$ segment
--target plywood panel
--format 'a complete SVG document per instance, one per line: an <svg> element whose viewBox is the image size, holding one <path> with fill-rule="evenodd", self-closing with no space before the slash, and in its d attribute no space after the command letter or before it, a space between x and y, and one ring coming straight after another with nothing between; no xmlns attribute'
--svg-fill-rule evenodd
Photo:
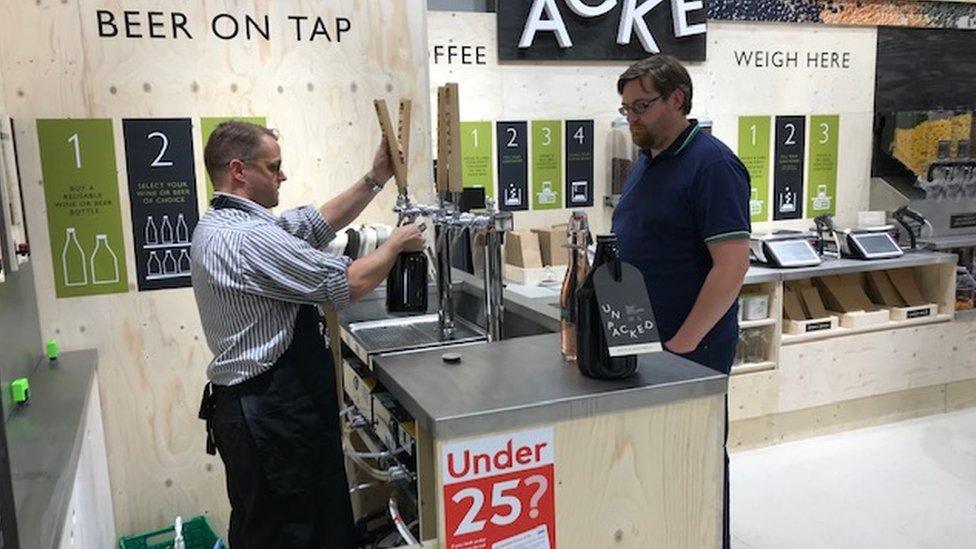
<svg viewBox="0 0 976 549"><path fill-rule="evenodd" d="M724 418L724 398L719 395L608 415L555 423L556 526L557 546L572 549L600 547L639 548L699 548L720 546ZM443 516L443 499L440 485L437 490L438 516ZM445 441L438 441L436 445L439 454ZM439 525L440 540L444 539L443 525ZM439 459L436 474L440 475Z"/></svg>
<svg viewBox="0 0 976 549"><path fill-rule="evenodd" d="M768 371L729 376L729 421L735 421L756 417L774 413L778 410L779 382L778 373L775 369Z"/></svg>
<svg viewBox="0 0 976 549"><path fill-rule="evenodd" d="M717 547L721 536L722 450L724 399L720 396L681 402L628 413L595 417L557 426L555 443L560 461L557 467L557 510L558 546L574 548L607 547L662 548L694 548Z"/></svg>
<svg viewBox="0 0 976 549"><path fill-rule="evenodd" d="M811 408L735 421L730 424L728 446L730 450L741 450L784 442L797 439L876 425L939 413L946 412L946 385L938 385L857 399Z"/></svg>
<svg viewBox="0 0 976 549"><path fill-rule="evenodd" d="M873 82L876 45L876 29L811 25L726 22L709 21L708 60L687 65L694 87L692 116L706 116L714 121L714 134L735 150L737 139L737 116L749 114L840 114L838 205L836 220L841 224L854 224L857 211L867 209L872 135L873 90L863 82ZM431 59L431 92L446 81L460 81L462 120L500 120L591 118L595 120L595 207L587 210L593 229L601 233L610 229L612 210L601 206L602 197L609 191L609 131L620 102L615 81L629 64L625 62L595 62L582 64L497 62L494 14L430 12L428 18ZM798 68L749 68L737 65L734 51L797 51L804 62ZM484 46L487 52L485 65L447 64L444 59L434 60L434 46ZM807 53L825 51L851 52L851 69L812 69L804 66ZM516 227L523 228L565 221L566 210L515 212ZM756 223L754 229L794 228L809 229L809 220Z"/></svg>
<svg viewBox="0 0 976 549"><path fill-rule="evenodd" d="M713 82L708 96L698 95L715 121L715 134L733 149L737 148L737 117L741 115L840 114L836 221L840 226L853 225L857 218L857 211L868 209L872 130L873 90L863 84L873 81L876 45L876 28L825 27L821 25L768 23L751 24L709 21L708 76ZM750 67L737 63L736 53L777 52L795 52L798 56L797 67ZM806 67L806 55L821 51L850 53L850 69L821 69ZM811 224L808 220L753 223L753 230L766 231L781 228L808 230Z"/></svg>
<svg viewBox="0 0 976 549"><path fill-rule="evenodd" d="M847 400L929 386L976 377L976 359L969 345L961 343L972 339L971 323L943 323L919 327L868 333L783 347L780 354L778 412L784 412L814 407Z"/></svg>
<svg viewBox="0 0 976 549"><path fill-rule="evenodd" d="M459 82L461 121L489 120L580 119L594 118L597 138L594 153L594 208L585 208L593 231L600 232L610 231L610 210L602 207L602 197L607 193L608 165L603 136L616 114L614 110L619 102L615 87L616 76L626 68L626 63L606 64L569 65L556 63L498 64L495 13L431 12L427 14L430 51L430 77L431 95L436 94L436 87L449 82ZM486 65L447 64L441 58L439 64L434 57L434 46L484 46ZM544 226L567 222L568 210L513 212L516 229Z"/></svg>
<svg viewBox="0 0 976 549"><path fill-rule="evenodd" d="M961 381L948 384L946 388L946 405L947 411L953 411L976 406L976 379L972 380Z"/></svg>
<svg viewBox="0 0 976 549"><path fill-rule="evenodd" d="M437 475L436 466L438 460L435 454L435 446L433 438L420 422L416 422L417 431L416 446L417 452L418 498L420 529L420 540L435 539L438 535L438 512L436 491L437 487L435 480Z"/></svg>
<svg viewBox="0 0 976 549"><path fill-rule="evenodd" d="M52 286L52 271L34 118L109 117L115 120L123 219L128 219L120 117L262 115L280 131L287 182L282 186L282 207L323 202L365 174L380 137L371 111L374 97L413 99L411 177L430 181L429 112L426 60L425 3L420 0L397 2L316 1L246 2L227 0L182 4L177 8L158 1L141 0L134 2L74 0L64 2L3 2L0 6L0 58L9 112L16 117L43 337L57 337L63 349L97 348L100 356L99 373L115 513L119 533L143 532L168 523L178 514L208 513L218 530L226 527L228 512L221 462L203 453L202 423L195 417L209 352L204 342L192 293L188 288L137 294L133 283L129 294L56 300ZM94 9L125 9L178 9L187 14L194 40L98 39ZM220 13L270 15L272 39L222 41L208 34L207 20ZM295 41L290 14L350 18L353 26L340 43ZM394 193L388 189L366 211L362 220L391 222ZM204 174L200 141L194 143L199 179ZM131 228L124 235L131 242Z"/></svg>

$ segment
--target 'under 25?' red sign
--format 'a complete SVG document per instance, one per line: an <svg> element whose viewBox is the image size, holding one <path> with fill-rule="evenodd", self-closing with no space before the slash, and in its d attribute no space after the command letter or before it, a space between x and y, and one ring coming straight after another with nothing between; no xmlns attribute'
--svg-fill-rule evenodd
<svg viewBox="0 0 976 549"><path fill-rule="evenodd" d="M555 549L554 447L552 426L502 435L446 444L442 448L440 457L443 484L444 520L446 531L446 548L451 549Z"/></svg>

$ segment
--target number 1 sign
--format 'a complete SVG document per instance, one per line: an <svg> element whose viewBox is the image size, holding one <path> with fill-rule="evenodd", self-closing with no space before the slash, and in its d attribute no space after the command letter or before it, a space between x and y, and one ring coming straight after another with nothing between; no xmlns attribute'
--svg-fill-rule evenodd
<svg viewBox="0 0 976 549"><path fill-rule="evenodd" d="M40 119L37 124L45 200L57 298L128 292L128 285L118 185L112 119Z"/></svg>
<svg viewBox="0 0 976 549"><path fill-rule="evenodd" d="M523 547L555 548L554 448L552 427L547 427L502 435L445 444L440 453L446 536L446 548L451 549L515 549Z"/></svg>

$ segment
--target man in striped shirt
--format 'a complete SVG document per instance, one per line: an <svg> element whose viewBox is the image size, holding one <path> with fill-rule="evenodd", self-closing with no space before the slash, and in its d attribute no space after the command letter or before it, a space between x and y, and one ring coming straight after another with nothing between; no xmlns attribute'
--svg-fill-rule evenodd
<svg viewBox="0 0 976 549"><path fill-rule="evenodd" d="M273 215L268 209L277 206L280 184L286 180L275 133L263 127L235 120L216 127L205 148L205 164L216 191L211 207L199 221L193 234L192 259L193 286L206 338L214 357L206 372L210 381L201 404L201 417L207 420L208 452L218 450L225 466L231 510L229 540L232 548L307 547L347 548L357 546L345 474L334 368L317 305L327 305L338 309L372 291L385 278L400 252L422 250L426 242L416 225L399 226L382 246L358 260L334 256L323 251L336 232L354 220L393 174L386 148L378 147L370 172L343 192L320 207L304 206Z"/></svg>

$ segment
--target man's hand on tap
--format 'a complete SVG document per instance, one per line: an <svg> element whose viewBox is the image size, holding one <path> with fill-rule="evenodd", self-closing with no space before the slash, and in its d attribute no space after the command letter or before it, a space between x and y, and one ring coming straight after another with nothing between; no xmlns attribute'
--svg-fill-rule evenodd
<svg viewBox="0 0 976 549"><path fill-rule="evenodd" d="M372 166L371 175L380 185L385 184L393 175L392 159L390 157L388 149L384 140L381 141L374 155Z"/></svg>
<svg viewBox="0 0 976 549"><path fill-rule="evenodd" d="M348 269L347 274L350 296L354 300L359 299L369 293L383 281L393 266L400 252L415 252L424 250L426 246L422 225L411 223L395 228L386 242L374 251L352 262Z"/></svg>
<svg viewBox="0 0 976 549"><path fill-rule="evenodd" d="M416 252L424 250L427 243L423 233L425 226L415 223L411 223L397 227L393 230L389 238L398 251L403 252Z"/></svg>

